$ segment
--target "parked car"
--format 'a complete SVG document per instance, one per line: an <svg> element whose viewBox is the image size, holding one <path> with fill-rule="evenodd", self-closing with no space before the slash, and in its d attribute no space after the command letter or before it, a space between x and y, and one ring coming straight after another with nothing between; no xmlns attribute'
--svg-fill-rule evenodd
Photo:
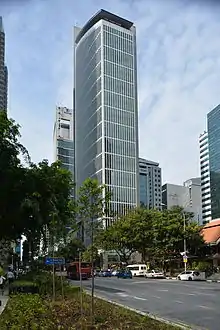
<svg viewBox="0 0 220 330"><path fill-rule="evenodd" d="M117 277L119 278L123 278L123 279L127 278L132 279L132 274L130 270L128 269L124 269L126 270L122 270L118 271Z"/></svg>
<svg viewBox="0 0 220 330"><path fill-rule="evenodd" d="M111 277L112 275L111 271L107 270L103 270L99 272L98 276L101 277Z"/></svg>
<svg viewBox="0 0 220 330"><path fill-rule="evenodd" d="M178 281L179 280L186 281L198 281L205 280L205 272L201 272L196 270L187 270L186 272L184 271L177 276Z"/></svg>
<svg viewBox="0 0 220 330"><path fill-rule="evenodd" d="M119 270L115 270L111 272L113 273L110 275L114 276L117 276L119 272Z"/></svg>
<svg viewBox="0 0 220 330"><path fill-rule="evenodd" d="M145 277L148 278L160 279L164 279L165 277L165 275L163 271L157 270L149 270L145 273Z"/></svg>

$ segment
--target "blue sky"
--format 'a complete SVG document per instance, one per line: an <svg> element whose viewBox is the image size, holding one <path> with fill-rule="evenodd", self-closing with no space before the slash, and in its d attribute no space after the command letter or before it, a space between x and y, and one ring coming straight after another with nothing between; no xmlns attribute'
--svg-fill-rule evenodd
<svg viewBox="0 0 220 330"><path fill-rule="evenodd" d="M0 0L0 13L3 17L6 36L6 57L9 70L9 115L21 124L22 141L29 150L33 161L37 162L44 158L53 159L52 135L56 104L72 107L73 45L72 27L76 24L81 26L101 7L135 22L137 29L138 57L138 75L140 131L140 156L159 162L163 170L163 182L181 183L188 178L199 175L199 159L198 136L206 127L206 113L220 103L219 83L220 79L220 5L217 1L173 0L112 0L108 2L101 0Z"/></svg>

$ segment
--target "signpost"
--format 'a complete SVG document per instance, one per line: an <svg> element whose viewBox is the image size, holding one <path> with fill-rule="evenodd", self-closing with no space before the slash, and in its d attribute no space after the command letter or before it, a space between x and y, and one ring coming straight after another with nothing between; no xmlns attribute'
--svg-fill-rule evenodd
<svg viewBox="0 0 220 330"><path fill-rule="evenodd" d="M62 297L64 300L63 284L62 269L62 265L65 265L65 259L61 257L46 257L45 260L45 264L49 266L53 266L53 283L54 299L55 301L55 268L54 266L60 266L61 285L62 293Z"/></svg>
<svg viewBox="0 0 220 330"><path fill-rule="evenodd" d="M46 257L45 262L46 265L63 265L65 264L65 260L64 258L56 257Z"/></svg>

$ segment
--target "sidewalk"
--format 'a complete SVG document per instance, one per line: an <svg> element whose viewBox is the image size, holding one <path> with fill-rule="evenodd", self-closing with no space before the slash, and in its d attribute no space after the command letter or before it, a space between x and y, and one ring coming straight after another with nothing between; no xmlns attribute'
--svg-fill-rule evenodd
<svg viewBox="0 0 220 330"><path fill-rule="evenodd" d="M0 308L0 316L1 314L5 308L9 298L9 293L8 288L5 288L3 296L1 290L0 292L0 299L1 303Z"/></svg>

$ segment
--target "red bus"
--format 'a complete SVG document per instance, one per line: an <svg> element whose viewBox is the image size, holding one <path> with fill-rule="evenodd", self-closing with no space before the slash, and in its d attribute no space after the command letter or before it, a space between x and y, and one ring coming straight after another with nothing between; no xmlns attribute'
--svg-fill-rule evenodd
<svg viewBox="0 0 220 330"><path fill-rule="evenodd" d="M79 280L80 278L80 271L79 262L71 262L67 267L67 277L68 279ZM91 277L91 263L81 262L81 273L82 279L87 279Z"/></svg>

